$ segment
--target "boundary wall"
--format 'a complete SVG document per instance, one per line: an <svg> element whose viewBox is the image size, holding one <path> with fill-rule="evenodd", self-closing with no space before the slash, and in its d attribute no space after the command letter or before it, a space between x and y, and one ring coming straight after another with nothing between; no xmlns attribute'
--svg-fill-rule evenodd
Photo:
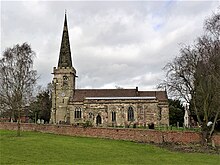
<svg viewBox="0 0 220 165"><path fill-rule="evenodd" d="M172 143L186 144L195 143L200 143L201 139L201 133L197 132L189 131L167 131L153 130L133 128L111 128L89 127L85 128L81 127L76 127L68 125L59 125L43 124L39 124L21 123L21 131L35 131L45 133L51 133L55 134L75 136L88 137L108 138L111 139L124 140L140 142L149 143L161 143L165 142ZM0 129L13 130L17 130L17 123L0 122ZM220 146L220 134L215 134L212 139L215 143L215 145Z"/></svg>

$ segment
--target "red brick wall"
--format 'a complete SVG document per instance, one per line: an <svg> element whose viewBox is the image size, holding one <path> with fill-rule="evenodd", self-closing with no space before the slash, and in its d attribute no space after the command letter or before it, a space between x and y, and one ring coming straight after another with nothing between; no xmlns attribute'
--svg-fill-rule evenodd
<svg viewBox="0 0 220 165"><path fill-rule="evenodd" d="M86 128L78 127L63 125L48 125L30 124L22 123L21 126L21 130L26 131L35 131L47 133L52 133L65 135L78 136L96 137L114 139L125 140L141 142L149 142L160 143L164 142L183 143L199 143L201 139L200 134L196 132L186 131L165 131L153 130L149 130L126 128L89 128L91 127ZM17 130L17 123L7 123L1 122L0 125L0 129L15 130ZM214 139L216 145L220 146L220 134L213 136L213 141Z"/></svg>

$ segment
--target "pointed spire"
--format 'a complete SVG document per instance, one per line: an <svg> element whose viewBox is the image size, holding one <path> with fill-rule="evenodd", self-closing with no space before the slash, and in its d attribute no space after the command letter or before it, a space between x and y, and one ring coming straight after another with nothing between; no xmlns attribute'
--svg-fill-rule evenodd
<svg viewBox="0 0 220 165"><path fill-rule="evenodd" d="M66 13L66 9L65 12L65 16L64 23L63 32L61 44L59 58L58 67L72 67L72 63L71 54L70 45L68 31L67 20Z"/></svg>

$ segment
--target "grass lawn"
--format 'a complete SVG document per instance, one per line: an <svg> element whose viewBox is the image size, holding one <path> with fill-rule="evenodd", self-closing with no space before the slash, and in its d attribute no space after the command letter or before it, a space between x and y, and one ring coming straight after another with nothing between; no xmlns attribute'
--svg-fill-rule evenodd
<svg viewBox="0 0 220 165"><path fill-rule="evenodd" d="M58 164L63 165L93 164L96 165L101 164L105 165L112 164L132 164L143 165L141 164L150 165L197 165L214 165L220 162L220 155L213 155L197 153L185 153L173 152L150 145L146 144L141 144L133 142L103 139L79 137L74 137L33 132L22 132L22 137L16 137L16 131L12 131L0 130L0 165L6 164L39 165L54 165Z"/></svg>

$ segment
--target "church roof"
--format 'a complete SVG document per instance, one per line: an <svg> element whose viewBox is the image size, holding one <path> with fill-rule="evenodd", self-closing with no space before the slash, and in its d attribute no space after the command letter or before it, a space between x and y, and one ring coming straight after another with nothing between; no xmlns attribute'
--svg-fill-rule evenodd
<svg viewBox="0 0 220 165"><path fill-rule="evenodd" d="M66 14L65 12L65 16L64 23L63 32L61 44L59 57L58 66L59 67L72 67L71 53L70 46L69 37L68 30L67 21Z"/></svg>
<svg viewBox="0 0 220 165"><path fill-rule="evenodd" d="M123 98L127 98L129 97L134 99L137 98L141 98L150 99L155 98L159 100L160 101L166 101L167 99L167 95L165 91L139 91L136 89L76 89L73 97L71 101L82 101L87 98L91 99L94 98L100 98L113 99L111 98L119 99L125 97Z"/></svg>

